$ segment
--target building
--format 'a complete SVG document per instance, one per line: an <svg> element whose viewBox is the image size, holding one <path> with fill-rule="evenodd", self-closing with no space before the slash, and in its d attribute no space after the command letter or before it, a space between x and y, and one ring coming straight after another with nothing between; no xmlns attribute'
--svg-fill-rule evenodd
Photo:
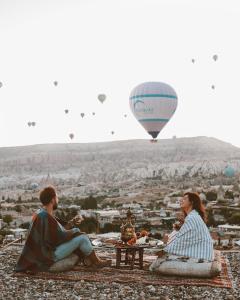
<svg viewBox="0 0 240 300"><path fill-rule="evenodd" d="M223 225L218 225L219 232L220 231L225 232L233 232L238 235L240 235L240 226L234 225L225 224Z"/></svg>
<svg viewBox="0 0 240 300"><path fill-rule="evenodd" d="M115 220L115 223L117 218L121 219L120 218L120 212L117 210L95 210L94 213L98 222L99 222L99 226L100 228L104 228L104 225L107 223L113 223Z"/></svg>
<svg viewBox="0 0 240 300"><path fill-rule="evenodd" d="M12 233L15 239L21 238L21 236L24 240L26 238L28 230L26 229L21 228L18 228L14 229L10 229L10 230Z"/></svg>

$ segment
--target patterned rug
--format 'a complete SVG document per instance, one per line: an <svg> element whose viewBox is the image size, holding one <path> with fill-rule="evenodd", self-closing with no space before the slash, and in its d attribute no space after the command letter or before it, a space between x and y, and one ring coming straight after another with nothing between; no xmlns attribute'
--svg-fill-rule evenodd
<svg viewBox="0 0 240 300"><path fill-rule="evenodd" d="M154 274L149 272L148 269L142 270L137 269L131 270L127 269L105 268L101 269L101 273L100 271L95 269L89 268L79 265L75 266L73 270L66 272L58 273L40 272L35 274L21 273L14 273L14 276L19 277L24 277L28 276L34 279L58 280L75 281L80 281L82 280L90 282L106 282L110 283L114 282L119 283L124 283L128 284L132 283L136 284L153 285L168 285L203 286L207 286L225 288L233 288L231 272L229 264L228 259L221 255L222 271L220 275L216 277L209 279L194 278L165 276Z"/></svg>

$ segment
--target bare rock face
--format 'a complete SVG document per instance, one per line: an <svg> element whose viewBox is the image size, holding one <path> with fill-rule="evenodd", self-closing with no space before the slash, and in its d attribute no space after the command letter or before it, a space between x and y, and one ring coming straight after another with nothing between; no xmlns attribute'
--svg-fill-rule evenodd
<svg viewBox="0 0 240 300"><path fill-rule="evenodd" d="M156 143L151 143L147 140L133 140L112 142L85 144L52 144L5 148L0 148L0 187L13 186L24 184L40 183L47 180L48 173L54 180L60 184L74 183L80 187L91 186L121 183L149 177L174 178L185 176L191 177L202 176L207 176L215 174L221 174L226 166L230 165L238 171L240 168L240 149L229 144L214 138L202 137L194 138L180 138L161 140Z"/></svg>

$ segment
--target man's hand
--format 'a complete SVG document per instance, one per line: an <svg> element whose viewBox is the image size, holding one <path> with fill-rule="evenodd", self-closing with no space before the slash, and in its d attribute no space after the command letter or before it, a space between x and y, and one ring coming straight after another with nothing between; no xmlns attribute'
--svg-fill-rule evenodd
<svg viewBox="0 0 240 300"><path fill-rule="evenodd" d="M79 226L83 220L82 216L78 215L76 216L68 222L66 226L65 227L66 229L70 229L74 227L75 226Z"/></svg>

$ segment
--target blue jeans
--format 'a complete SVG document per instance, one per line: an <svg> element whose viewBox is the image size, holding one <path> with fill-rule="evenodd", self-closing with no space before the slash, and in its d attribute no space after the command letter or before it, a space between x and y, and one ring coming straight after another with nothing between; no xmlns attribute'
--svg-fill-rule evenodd
<svg viewBox="0 0 240 300"><path fill-rule="evenodd" d="M55 249L54 256L54 260L55 262L60 260L68 256L75 250L78 248L80 249L82 253L86 256L90 255L93 250L93 247L87 235L86 234L82 234L82 235L75 237L69 241L60 245Z"/></svg>

